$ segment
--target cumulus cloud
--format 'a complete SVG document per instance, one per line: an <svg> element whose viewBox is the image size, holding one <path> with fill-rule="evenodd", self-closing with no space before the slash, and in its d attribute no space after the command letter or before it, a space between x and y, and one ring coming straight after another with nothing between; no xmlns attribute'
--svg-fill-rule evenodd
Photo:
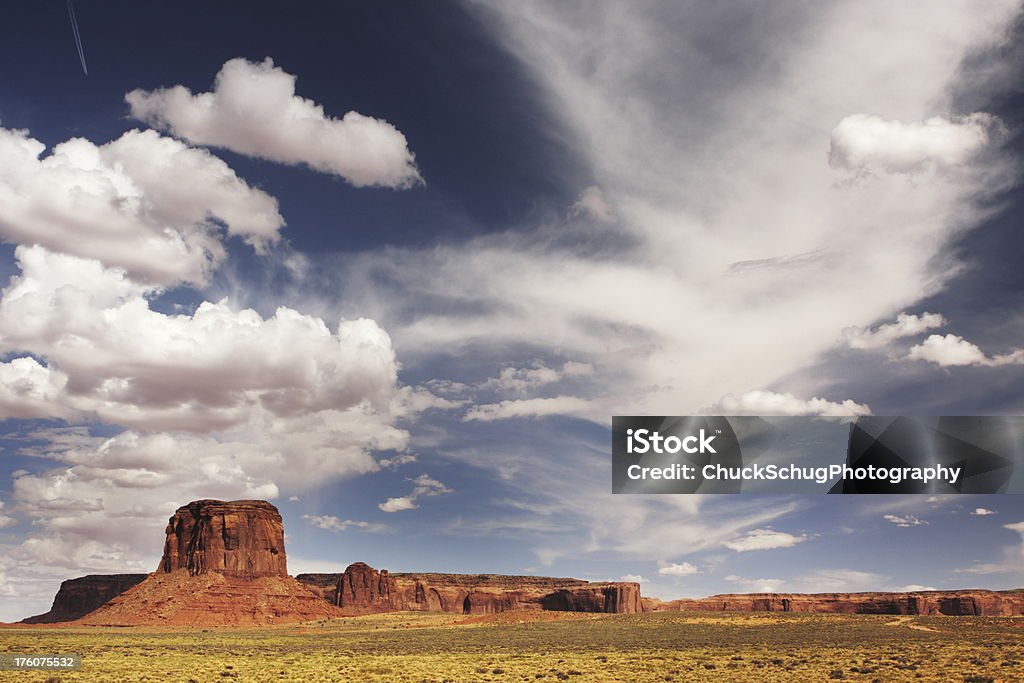
<svg viewBox="0 0 1024 683"><path fill-rule="evenodd" d="M700 573L699 568L689 562L675 563L663 561L658 561L658 575L678 577L688 576Z"/></svg>
<svg viewBox="0 0 1024 683"><path fill-rule="evenodd" d="M647 579L641 575L633 574L626 574L620 577L619 581L628 582L641 583L648 583Z"/></svg>
<svg viewBox="0 0 1024 683"><path fill-rule="evenodd" d="M737 552L742 552L792 547L807 540L806 533L797 536L769 528L752 529L744 535L724 543L725 546Z"/></svg>
<svg viewBox="0 0 1024 683"><path fill-rule="evenodd" d="M124 96L133 117L198 145L221 147L243 154L291 165L303 164L315 170L339 176L355 186L383 186L395 188L408 188L422 181L404 135L388 122L351 111L339 119L327 115L321 105L296 95L296 77L275 66L270 57L258 63L236 58L225 63L217 75L212 92L194 94L182 85L151 91L136 89Z"/></svg>
<svg viewBox="0 0 1024 683"><path fill-rule="evenodd" d="M419 508L408 495L401 497L396 497L388 498L385 502L378 504L378 508L385 512L397 512Z"/></svg>
<svg viewBox="0 0 1024 683"><path fill-rule="evenodd" d="M856 114L845 117L832 131L828 158L831 167L863 172L870 171L910 175L930 170L944 170L959 167L973 160L983 150L1002 135L1003 127L996 117L983 113L975 113L967 116L950 118L938 116L922 121L905 122L887 119L876 115Z"/></svg>
<svg viewBox="0 0 1024 683"><path fill-rule="evenodd" d="M848 328L843 331L844 338L851 349L871 349L882 348L899 339L918 335L935 328L944 326L947 322L942 315L928 312L918 315L900 313L897 317L895 322L884 324L874 329L862 328Z"/></svg>
<svg viewBox="0 0 1024 683"><path fill-rule="evenodd" d="M981 507L978 507L970 513L973 516L987 516L997 514L996 511Z"/></svg>
<svg viewBox="0 0 1024 683"><path fill-rule="evenodd" d="M60 400L65 391L67 376L57 371L52 370L30 357L22 357L0 364L0 420L11 418L35 418L70 417L74 412L60 405Z"/></svg>
<svg viewBox="0 0 1024 683"><path fill-rule="evenodd" d="M415 478L407 479L416 485L409 495L400 497L393 497L378 505L379 509L385 512L397 512L419 508L415 501L420 498L446 494L454 492L451 488L425 474L423 474Z"/></svg>
<svg viewBox="0 0 1024 683"><path fill-rule="evenodd" d="M976 345L960 336L953 334L941 335L933 334L919 344L912 347L907 356L909 360L924 360L943 367L964 366L980 366L993 367L1024 363L1024 349L1016 349L1005 354L988 356Z"/></svg>
<svg viewBox="0 0 1024 683"><path fill-rule="evenodd" d="M898 515L887 514L883 516L883 519L892 523L899 527L906 528L925 525L928 525L928 522L913 515L898 516Z"/></svg>
<svg viewBox="0 0 1024 683"><path fill-rule="evenodd" d="M730 394L725 396L716 404L702 411L708 414L733 415L810 415L826 417L841 417L870 415L871 411L868 405L857 403L848 399L841 402L835 402L816 397L806 400L800 399L788 393L778 393L769 391L757 390L737 396Z"/></svg>
<svg viewBox="0 0 1024 683"><path fill-rule="evenodd" d="M207 152L150 131L129 131L114 141L98 146L80 137L58 144L49 155L41 158L46 146L25 132L0 128L0 238L18 244L41 245L51 250L98 260L109 266L121 267L137 279L157 284L204 283L214 266L226 256L221 233L238 236L260 252L278 239L283 222L275 198L249 186L222 161Z"/></svg>
<svg viewBox="0 0 1024 683"><path fill-rule="evenodd" d="M340 533L353 528L365 531L370 531L381 530L381 525L377 525L364 521L357 521L347 519L343 520L336 516L324 515L303 515L303 519L307 520L312 525L325 530Z"/></svg>
<svg viewBox="0 0 1024 683"><path fill-rule="evenodd" d="M268 320L251 310L234 311L226 301L201 303L192 315L168 315L152 310L146 297L147 290L127 280L122 270L102 267L98 262L50 252L38 246L17 248L16 257L22 271L4 291L0 306L0 350L6 352L28 351L47 360L45 369L32 359L17 359L0 367L0 407L15 392L30 398L21 409L44 418L46 402L52 407L50 417L68 417L71 412L96 416L108 423L138 428L207 431L241 425L256 411L283 418L329 410L342 411L366 402L384 411L396 388L397 366L389 336L371 319L344 320L332 331L322 320L282 306Z"/></svg>

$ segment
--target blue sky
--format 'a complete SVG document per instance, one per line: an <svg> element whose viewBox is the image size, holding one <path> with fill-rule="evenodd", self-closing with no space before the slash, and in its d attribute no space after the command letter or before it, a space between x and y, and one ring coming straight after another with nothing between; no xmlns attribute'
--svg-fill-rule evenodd
<svg viewBox="0 0 1024 683"><path fill-rule="evenodd" d="M153 570L159 557L164 522L177 506L199 497L273 499L285 517L291 571L339 571L354 560L393 570L529 573L599 579L642 577L644 593L666 598L757 590L820 591L1019 586L1024 582L1024 500L1019 496L614 496L609 492L611 414L1021 414L1024 336L1020 172L1024 110L1017 2L950 2L928 10L882 2L652 3L586 3L251 3L244 12L209 4L76 3L88 74L82 72L64 2L33 3L12 11L0 29L0 305L0 621L45 611L60 580L86 573Z"/></svg>

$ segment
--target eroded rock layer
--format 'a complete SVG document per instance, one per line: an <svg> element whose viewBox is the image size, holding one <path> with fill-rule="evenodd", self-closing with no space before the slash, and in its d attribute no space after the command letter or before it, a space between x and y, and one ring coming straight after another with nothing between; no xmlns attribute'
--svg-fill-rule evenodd
<svg viewBox="0 0 1024 683"><path fill-rule="evenodd" d="M248 500L236 501L199 500L180 507L170 519L167 527L163 556L158 571L168 573L185 568L193 576L213 572L233 577L252 578L271 576L287 577L287 572L282 519L276 507L265 501Z"/></svg>
<svg viewBox="0 0 1024 683"><path fill-rule="evenodd" d="M643 599L643 611L721 611L913 615L984 616L1005 616L1024 615L1024 590L999 591L973 590L926 591L907 593L877 593L763 594L727 594L692 600L685 599L666 602L651 598Z"/></svg>
<svg viewBox="0 0 1024 683"><path fill-rule="evenodd" d="M390 573L386 570L377 570L363 563L354 563L342 574L299 575L298 579L311 589L349 612L406 611L434 611L473 614L485 614L517 610L542 610L623 613L638 613L641 609L639 584L626 582L592 583L578 579L480 574ZM331 577L335 577L336 590L332 600L327 590Z"/></svg>
<svg viewBox="0 0 1024 683"><path fill-rule="evenodd" d="M51 609L43 614L27 618L21 623L55 623L75 620L95 610L110 600L145 580L148 574L118 574L116 575L91 575L63 581L54 599Z"/></svg>

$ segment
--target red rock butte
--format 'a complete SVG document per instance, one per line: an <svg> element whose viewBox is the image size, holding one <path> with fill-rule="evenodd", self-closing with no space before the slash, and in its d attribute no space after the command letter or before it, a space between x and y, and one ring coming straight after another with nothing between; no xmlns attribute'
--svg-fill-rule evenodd
<svg viewBox="0 0 1024 683"><path fill-rule="evenodd" d="M170 519L167 527L163 556L158 570L167 573L186 568L191 576L195 576L209 572L216 572L228 577L251 578L273 576L288 577L287 571L282 518L276 507L266 501L252 500L231 501L199 500L180 507Z"/></svg>

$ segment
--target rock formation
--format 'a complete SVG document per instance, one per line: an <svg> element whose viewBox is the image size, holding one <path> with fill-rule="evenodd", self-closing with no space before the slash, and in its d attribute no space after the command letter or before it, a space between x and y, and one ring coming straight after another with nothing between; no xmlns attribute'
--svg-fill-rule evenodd
<svg viewBox="0 0 1024 683"><path fill-rule="evenodd" d="M643 611L725 611L910 615L991 616L1024 615L1024 590L999 591L973 590L926 591L907 593L882 593L876 592L856 593L787 594L777 593L716 595L696 600L685 599L666 602L651 598L643 598Z"/></svg>
<svg viewBox="0 0 1024 683"><path fill-rule="evenodd" d="M337 592L338 582L341 575L336 573L308 573L306 574L300 574L295 577L306 589L332 604L335 604L335 597Z"/></svg>
<svg viewBox="0 0 1024 683"><path fill-rule="evenodd" d="M1005 616L1024 615L1024 590L1006 591L973 590L896 593L731 594L667 602L641 597L639 584L630 582L589 582L577 579L483 574L391 573L360 563L351 564L342 574L304 574L294 579L287 575L282 518L274 506L264 501L233 501L199 500L179 508L169 520L161 563L154 574L92 575L63 582L49 613L26 619L24 623L49 623L67 621L85 625L248 626L332 618L347 615L391 611L436 611L478 615L518 610L541 610L616 613L663 611L803 612L808 613Z"/></svg>
<svg viewBox="0 0 1024 683"><path fill-rule="evenodd" d="M120 626L143 625L195 626L249 626L332 618L342 615L341 611L287 575L282 519L276 507L264 501L233 501L199 500L179 508L169 520L162 559L157 570L140 583L118 595L76 622L85 625Z"/></svg>
<svg viewBox="0 0 1024 683"><path fill-rule="evenodd" d="M164 551L159 570L166 573L185 568L193 576L213 571L228 577L251 578L268 576L287 577L282 519L276 507L265 501L248 500L227 502L212 500L199 500L180 507L170 519L167 527Z"/></svg>
<svg viewBox="0 0 1024 683"><path fill-rule="evenodd" d="M386 570L376 570L363 563L354 563L342 574L299 575L297 580L349 612L412 611L437 611L471 614L485 614L517 610L541 610L622 613L636 613L641 611L639 584L626 582L593 583L577 579L522 576L441 574L437 573L390 573ZM336 587L333 597L327 590L333 576Z"/></svg>
<svg viewBox="0 0 1024 683"><path fill-rule="evenodd" d="M179 569L170 573L156 572L140 583L74 623L92 626L109 626L160 625L180 627L240 627L299 622L335 618L345 615L342 611L311 592L291 577L265 576L252 579L229 576L213 571L193 576L186 570Z"/></svg>
<svg viewBox="0 0 1024 683"><path fill-rule="evenodd" d="M51 609L43 614L27 618L21 623L55 623L75 620L97 609L105 603L145 580L148 574L119 574L117 575L91 575L63 581L54 599Z"/></svg>

